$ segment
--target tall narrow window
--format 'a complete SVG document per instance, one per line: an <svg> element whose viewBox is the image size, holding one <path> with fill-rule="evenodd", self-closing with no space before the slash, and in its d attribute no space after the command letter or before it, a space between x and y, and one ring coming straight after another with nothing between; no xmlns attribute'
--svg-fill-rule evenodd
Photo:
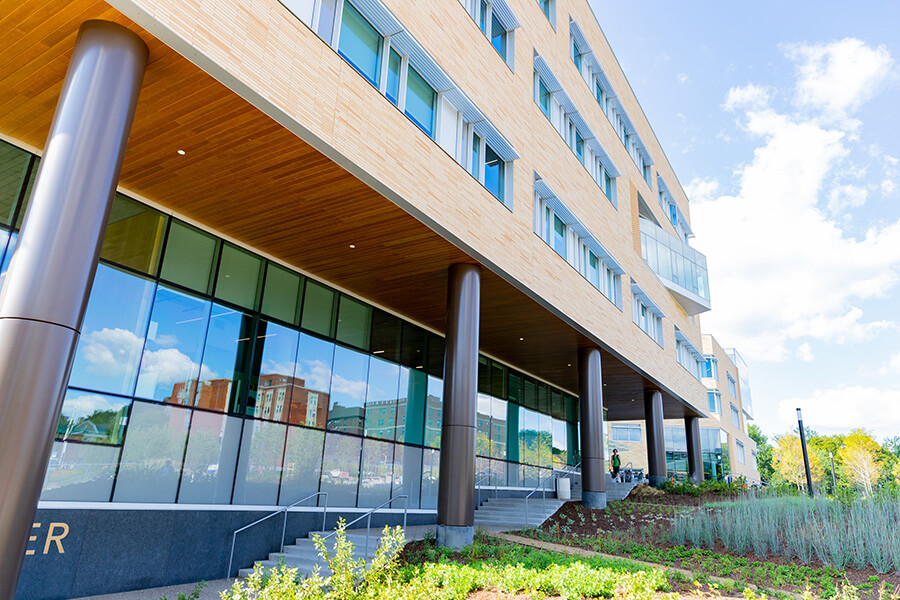
<svg viewBox="0 0 900 600"><path fill-rule="evenodd" d="M600 287L599 264L599 259L593 252L589 252L588 269L588 278L592 285L599 289Z"/></svg>
<svg viewBox="0 0 900 600"><path fill-rule="evenodd" d="M501 57L506 61L507 49L507 33L505 28L496 15L492 15L491 36L491 43Z"/></svg>
<svg viewBox="0 0 900 600"><path fill-rule="evenodd" d="M377 31L357 10L351 3L345 1L344 6L338 48L339 53L353 66L374 85L378 85L379 76L380 56L382 45L382 37Z"/></svg>
<svg viewBox="0 0 900 600"><path fill-rule="evenodd" d="M561 257L566 258L566 226L560 218L554 215L554 230L553 245L554 249Z"/></svg>
<svg viewBox="0 0 900 600"><path fill-rule="evenodd" d="M407 74L406 114L429 136L433 136L436 94L434 90L414 68L409 67Z"/></svg>
<svg viewBox="0 0 900 600"><path fill-rule="evenodd" d="M598 103L603 107L604 103L605 95L603 90L599 83L595 83L595 96Z"/></svg>
<svg viewBox="0 0 900 600"><path fill-rule="evenodd" d="M606 195L608 199L612 200L612 179L604 166L602 175L603 183L603 188Z"/></svg>
<svg viewBox="0 0 900 600"><path fill-rule="evenodd" d="M482 32L488 35L488 21L487 16L488 12L487 8L488 8L487 2L485 0L481 0L480 4L479 19L479 26Z"/></svg>
<svg viewBox="0 0 900 600"><path fill-rule="evenodd" d="M538 3L543 13L544 13L548 20L553 21L551 14L552 9L551 4L552 0L538 0Z"/></svg>
<svg viewBox="0 0 900 600"><path fill-rule="evenodd" d="M485 186L501 203L504 199L505 175L505 164L503 161L489 145L485 144L484 183Z"/></svg>
<svg viewBox="0 0 900 600"><path fill-rule="evenodd" d="M582 135L581 135L576 128L574 135L574 150L579 160L583 165L584 162L584 139Z"/></svg>
<svg viewBox="0 0 900 600"><path fill-rule="evenodd" d="M391 49L388 61L388 70L386 88L386 95L388 99L396 105L399 99L400 73L402 60L401 57L395 50Z"/></svg>
<svg viewBox="0 0 900 600"><path fill-rule="evenodd" d="M580 73L582 69L582 58L581 53L575 40L573 36L571 44L572 58L575 65L579 72Z"/></svg>
<svg viewBox="0 0 900 600"><path fill-rule="evenodd" d="M479 179L481 162L481 138L477 134L473 133L472 138L473 139L472 146L472 151L470 169L471 174L477 179Z"/></svg>
<svg viewBox="0 0 900 600"><path fill-rule="evenodd" d="M549 120L550 117L550 100L551 94L541 79L538 77L538 102L542 111Z"/></svg>

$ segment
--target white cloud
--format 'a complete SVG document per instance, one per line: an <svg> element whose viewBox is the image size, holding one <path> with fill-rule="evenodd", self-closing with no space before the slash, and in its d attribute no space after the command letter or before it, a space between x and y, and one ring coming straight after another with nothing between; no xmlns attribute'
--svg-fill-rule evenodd
<svg viewBox="0 0 900 600"><path fill-rule="evenodd" d="M692 205L710 201L714 199L719 189L718 181L712 178L704 178L694 177L684 188L685 193Z"/></svg>
<svg viewBox="0 0 900 600"><path fill-rule="evenodd" d="M812 340L849 344L870 338L881 331L897 328L893 322L866 322L860 307L864 300L885 295L897 282L900 269L900 222L873 226L856 239L823 212L821 197L828 194L824 184L832 179L855 144L844 130L803 114L784 114L767 105L769 98L764 88L752 84L729 90L724 107L729 110L738 110L742 129L761 140L750 162L738 171L739 189L732 195L708 196L716 191L706 180L694 180L687 188L695 199L707 196L693 207L693 227L697 234L696 245L708 258L713 311L704 317L704 325L722 339L729 339L748 359L780 360L793 353L804 354L799 346ZM840 189L833 203L850 209L865 199L857 189ZM805 64L818 64L807 51L796 47L791 52L803 58ZM809 81L817 71L811 67L800 73L805 87L815 86ZM838 104L843 111L859 105L846 99ZM821 67L829 76L843 67ZM861 57L869 54L857 49Z"/></svg>
<svg viewBox="0 0 900 600"><path fill-rule="evenodd" d="M848 115L874 96L891 74L893 59L885 46L869 47L863 41L853 38L845 39L825 44L789 44L783 46L784 54L796 63L797 78L794 102L800 107L821 110L824 117L839 121L846 120Z"/></svg>
<svg viewBox="0 0 900 600"><path fill-rule="evenodd" d="M797 349L797 354L800 359L801 360L808 363L814 361L814 356L812 352L811 345L807 342L803 342Z"/></svg>
<svg viewBox="0 0 900 600"><path fill-rule="evenodd" d="M142 350L143 340L132 332L119 328L104 328L87 334L82 339L81 355L87 363L86 371L92 374L108 377L118 377L133 367Z"/></svg>
<svg viewBox="0 0 900 600"><path fill-rule="evenodd" d="M331 395L344 394L361 401L366 398L367 388L367 381L354 380L346 378L340 375L335 374L332 381Z"/></svg>
<svg viewBox="0 0 900 600"><path fill-rule="evenodd" d="M685 84L689 82L690 82L690 80L689 76L685 73L679 73L675 76L680 84Z"/></svg>
<svg viewBox="0 0 900 600"><path fill-rule="evenodd" d="M744 109L760 110L768 106L770 99L769 91L765 87L750 84L740 87L732 87L727 93L723 108L728 111L732 111Z"/></svg>
<svg viewBox="0 0 900 600"><path fill-rule="evenodd" d="M141 364L141 373L138 385L141 389L151 382L157 387L167 387L179 382L183 382L196 378L198 370L202 381L219 377L217 373L204 366L202 368L188 356L176 348L163 348L158 350L144 352Z"/></svg>
<svg viewBox="0 0 900 600"><path fill-rule="evenodd" d="M778 412L781 423L785 431L796 427L796 408L802 408L804 425L820 433L845 433L852 429L864 426L881 439L895 435L900 431L900 389L859 386L848 386L826 390L816 390L811 396L786 399L780 402Z"/></svg>
<svg viewBox="0 0 900 600"><path fill-rule="evenodd" d="M880 369L879 374L884 375L895 373L900 373L900 351L889 358L886 364Z"/></svg>
<svg viewBox="0 0 900 600"><path fill-rule="evenodd" d="M110 399L99 395L91 394L83 394L76 396L67 396L64 407L63 413L73 420L89 416L98 411L117 410L122 407L122 400L113 404Z"/></svg>
<svg viewBox="0 0 900 600"><path fill-rule="evenodd" d="M864 205L868 197L868 189L861 186L849 184L837 185L830 190L828 198L828 210L833 214L838 214L849 208L857 208Z"/></svg>

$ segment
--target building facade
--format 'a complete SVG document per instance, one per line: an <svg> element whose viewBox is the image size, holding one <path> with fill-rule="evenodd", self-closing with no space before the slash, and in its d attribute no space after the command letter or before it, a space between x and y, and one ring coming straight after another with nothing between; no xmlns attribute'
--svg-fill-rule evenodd
<svg viewBox="0 0 900 600"><path fill-rule="evenodd" d="M319 493L289 513L288 538L302 536L318 524L327 492L329 525L403 496L411 523L437 523L450 531L470 529L475 485L521 496L546 483L555 468L581 468L588 503L605 502L604 418L614 441L629 433L617 425L638 422L648 473L657 483L666 477L664 418L686 441L685 460L700 477L701 419L709 415L699 314L711 308L705 257L690 247L690 205L599 26L602 20L584 0L492 0L416 4L397 0L216 0L202 4L160 0L24 1L0 26L10 60L0 65L0 222L3 275L12 283L32 246L17 249L48 202L39 190L55 173L40 166L54 150L53 117L82 24L94 20L137 35L150 51L84 315L16 598L64 598L223 576L233 531L282 507ZM276 549L281 532L275 519L240 535L234 569ZM376 514L376 522L398 522L404 510L396 503Z"/></svg>

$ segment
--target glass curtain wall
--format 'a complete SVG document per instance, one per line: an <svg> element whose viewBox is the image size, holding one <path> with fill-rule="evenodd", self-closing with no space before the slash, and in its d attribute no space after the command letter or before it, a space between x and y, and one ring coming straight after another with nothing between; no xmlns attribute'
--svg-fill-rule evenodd
<svg viewBox="0 0 900 600"><path fill-rule="evenodd" d="M410 495L411 507L436 508L441 435L444 340L437 335L119 194L115 197L41 497L50 500L262 505L288 504L319 490L329 492L329 506L372 507L399 493ZM533 487L556 467L577 463L577 399L482 356L479 375L478 460L487 478L481 485ZM0 141L0 262L4 273L15 246L17 231L38 158Z"/></svg>

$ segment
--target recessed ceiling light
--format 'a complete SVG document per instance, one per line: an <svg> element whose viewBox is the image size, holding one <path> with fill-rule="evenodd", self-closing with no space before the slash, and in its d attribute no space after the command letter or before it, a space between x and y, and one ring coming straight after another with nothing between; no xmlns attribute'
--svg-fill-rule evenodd
<svg viewBox="0 0 900 600"><path fill-rule="evenodd" d="M570 363L568 363L567 366L570 367L573 365Z"/></svg>
<svg viewBox="0 0 900 600"><path fill-rule="evenodd" d="M185 151L181 149L178 149L176 152L177 154L182 156L185 155Z"/></svg>
<svg viewBox="0 0 900 600"><path fill-rule="evenodd" d="M352 244L351 245L350 243L349 248L354 249L356 248L356 245Z"/></svg>
<svg viewBox="0 0 900 600"><path fill-rule="evenodd" d="M519 339L520 341L524 341L524 337L520 337Z"/></svg>

